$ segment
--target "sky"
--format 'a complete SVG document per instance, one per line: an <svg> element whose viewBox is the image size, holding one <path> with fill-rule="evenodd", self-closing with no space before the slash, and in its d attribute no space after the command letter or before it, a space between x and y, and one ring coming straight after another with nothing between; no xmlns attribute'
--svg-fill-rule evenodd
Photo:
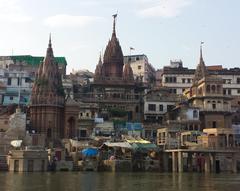
<svg viewBox="0 0 240 191"><path fill-rule="evenodd" d="M240 66L238 56L240 53L240 27L239 23L240 15L239 9L240 5L240 0L0 0L0 55L22 55L45 56L50 32L52 36L52 42L55 56L65 56L68 62L67 69L67 74L73 70L87 69L93 72L98 61L100 52L103 52L112 33L112 15L118 13L116 28L117 33L124 55L129 55L131 46L135 49L131 54L145 54L156 70L170 64L170 60L181 59L185 67L195 68L199 60L199 50L200 42L204 41L203 50L203 54L206 65L222 65L227 68Z"/></svg>

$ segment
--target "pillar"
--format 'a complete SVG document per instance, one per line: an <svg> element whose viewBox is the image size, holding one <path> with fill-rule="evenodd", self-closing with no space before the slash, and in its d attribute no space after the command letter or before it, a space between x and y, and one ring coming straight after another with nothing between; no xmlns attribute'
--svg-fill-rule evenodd
<svg viewBox="0 0 240 191"><path fill-rule="evenodd" d="M172 172L177 172L177 154L176 156L177 153L176 152L172 152Z"/></svg>
<svg viewBox="0 0 240 191"><path fill-rule="evenodd" d="M237 173L237 164L236 155L234 152L232 155L232 171L233 173Z"/></svg>
<svg viewBox="0 0 240 191"><path fill-rule="evenodd" d="M204 157L205 158L204 169L205 172L208 173L211 171L210 166L210 158L209 154L205 154Z"/></svg>
<svg viewBox="0 0 240 191"><path fill-rule="evenodd" d="M178 153L178 172L183 172L183 154L180 150Z"/></svg>
<svg viewBox="0 0 240 191"><path fill-rule="evenodd" d="M169 162L168 164L169 160L169 153L165 152L163 154L163 170L164 172L168 172L169 170Z"/></svg>

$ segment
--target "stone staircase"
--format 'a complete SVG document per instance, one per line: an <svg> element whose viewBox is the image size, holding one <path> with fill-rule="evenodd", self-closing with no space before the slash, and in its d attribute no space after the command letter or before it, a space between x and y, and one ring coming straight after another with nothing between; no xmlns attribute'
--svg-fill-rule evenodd
<svg viewBox="0 0 240 191"><path fill-rule="evenodd" d="M0 155L0 171L8 171L7 157L6 155Z"/></svg>

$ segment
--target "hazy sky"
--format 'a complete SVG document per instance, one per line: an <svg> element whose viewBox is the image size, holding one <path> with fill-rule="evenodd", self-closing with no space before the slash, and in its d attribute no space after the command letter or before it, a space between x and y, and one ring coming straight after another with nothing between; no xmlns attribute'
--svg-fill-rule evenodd
<svg viewBox="0 0 240 191"><path fill-rule="evenodd" d="M240 54L240 26L239 24L240 14L239 10L240 6L240 0L0 0L0 55L22 55L26 54L36 56L44 56L46 51L49 33L52 32L52 40L55 56L65 56L68 62L68 73L73 69L88 69L93 72L99 57L99 52L104 50L111 35L112 29L112 14L118 12L117 25L117 33L124 55L129 54L129 46L136 48L131 54L146 54L153 66L157 69L169 64L169 59L182 59L185 66L195 68L199 58L199 46L201 41L205 41L203 53L206 65L222 65L225 67L240 67L238 55Z"/></svg>

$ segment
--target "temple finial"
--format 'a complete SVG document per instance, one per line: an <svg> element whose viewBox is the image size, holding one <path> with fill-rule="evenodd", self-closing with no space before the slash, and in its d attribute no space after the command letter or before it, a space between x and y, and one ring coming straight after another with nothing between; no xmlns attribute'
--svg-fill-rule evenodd
<svg viewBox="0 0 240 191"><path fill-rule="evenodd" d="M204 43L205 42L201 42L200 45L200 61L203 61L202 50L202 46Z"/></svg>
<svg viewBox="0 0 240 191"><path fill-rule="evenodd" d="M51 38L51 32L49 35L49 42L48 47L51 48L52 47Z"/></svg>
<svg viewBox="0 0 240 191"><path fill-rule="evenodd" d="M115 36L116 32L116 28L115 30L116 26L116 22L117 14L113 14L115 15L112 15L114 19L113 22L113 33Z"/></svg>

